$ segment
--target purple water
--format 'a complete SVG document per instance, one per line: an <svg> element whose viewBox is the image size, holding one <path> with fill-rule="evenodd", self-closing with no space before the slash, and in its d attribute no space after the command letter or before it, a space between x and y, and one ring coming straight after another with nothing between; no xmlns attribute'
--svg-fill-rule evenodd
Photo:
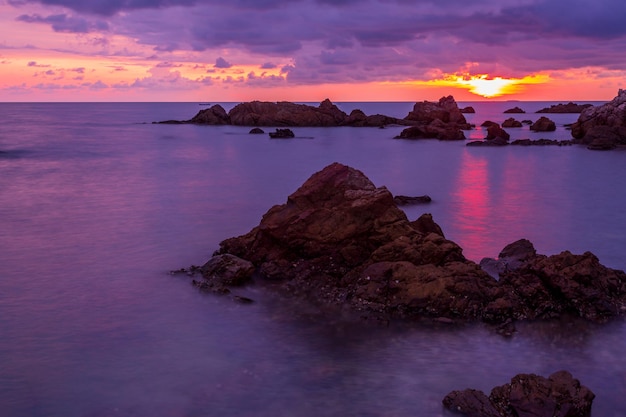
<svg viewBox="0 0 626 417"><path fill-rule="evenodd" d="M626 270L626 207L624 151L594 152L578 147L467 148L463 142L391 140L402 128L297 128L295 140L275 140L248 134L249 128L228 126L152 125L150 121L191 118L200 108L196 103L0 104L0 349L0 415L20 417L189 416L447 416L440 401L451 390L472 387L487 391L522 371L546 375L566 368L596 393L593 416L624 417L623 399L626 394L626 327L622 320L606 325L555 323L522 325L513 339L503 339L480 324L459 328L416 326L376 326L325 319L307 310L298 314L294 307L252 288L245 293L257 301L252 305L237 305L227 299L198 293L186 278L168 275L169 270L204 262L224 238L248 232L271 206L280 203L312 174L335 160L362 170L377 186L386 185L393 194L430 195L434 203L405 209L410 220L427 210L472 261L498 254L504 245L523 237L530 239L541 253L593 251L607 266ZM502 110L519 105L528 113L511 117L537 119L534 111L553 103L470 103L478 112L467 117L473 123L505 120ZM404 117L414 103L339 103L340 108ZM560 125L555 133L533 133L526 128L508 130L514 138L569 139L563 124L576 121L577 115L547 115ZM479 128L469 134L478 140L486 135Z"/></svg>

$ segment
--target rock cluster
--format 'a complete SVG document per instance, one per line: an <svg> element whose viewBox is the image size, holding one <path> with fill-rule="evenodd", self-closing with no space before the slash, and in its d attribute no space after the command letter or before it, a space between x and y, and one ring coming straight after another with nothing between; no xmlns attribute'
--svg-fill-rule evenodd
<svg viewBox="0 0 626 417"><path fill-rule="evenodd" d="M465 136L462 130L467 130L471 129L471 125L467 123L463 113L452 96L447 96L440 99L438 103L426 101L416 103L412 111L403 119L410 122L415 125L404 130L395 138L402 139L412 139L433 138L443 140L464 140Z"/></svg>
<svg viewBox="0 0 626 417"><path fill-rule="evenodd" d="M444 406L448 409L469 417L589 417L595 394L588 388L584 386L567 371L558 371L546 378L533 374L519 374L512 378L510 383L493 388L489 396L481 391L470 389L450 392L442 401Z"/></svg>
<svg viewBox="0 0 626 417"><path fill-rule="evenodd" d="M393 124L408 125L413 123L408 121L378 114L368 116L360 110L353 110L350 115L342 111L327 98L317 107L289 102L268 102L256 101L240 103L227 113L220 105L214 105L197 113L191 120L178 122L183 123L218 125L261 126L280 126L287 127L320 126L324 127L339 126L378 127ZM173 123L176 121L169 121L166 123Z"/></svg>
<svg viewBox="0 0 626 417"><path fill-rule="evenodd" d="M578 143L586 144L591 149L611 149L617 146L626 144L626 90L620 89L617 96L611 101L602 105L589 107L582 111L576 123L572 125L571 133Z"/></svg>
<svg viewBox="0 0 626 417"><path fill-rule="evenodd" d="M215 257L228 256L228 275L236 278L216 279L215 269L206 264L202 273L207 283L199 282L200 287L223 293L223 288L252 281L272 283L272 287L293 297L301 297L309 302L332 309L344 309L369 317L427 317L503 323L515 319L534 319L554 317L563 314L573 314L599 321L623 313L626 299L626 273L602 266L593 254L574 255L568 252L553 256L537 255L531 245L517 244L503 251L492 266L499 274L498 281L478 265L466 259L457 244L445 238L441 229L427 213L415 221L409 221L386 187L377 187L360 171L335 162L313 175L281 205L274 206L264 215L259 225L246 234L222 241ZM244 261L234 262L233 257Z"/></svg>

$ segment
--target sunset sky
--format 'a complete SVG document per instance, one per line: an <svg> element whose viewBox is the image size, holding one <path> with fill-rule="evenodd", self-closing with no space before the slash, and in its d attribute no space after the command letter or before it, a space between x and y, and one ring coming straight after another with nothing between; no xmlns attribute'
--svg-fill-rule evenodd
<svg viewBox="0 0 626 417"><path fill-rule="evenodd" d="M320 101L327 97L334 101L408 101L431 100L451 93L459 101L490 98L501 100L611 100L626 83L626 3L622 0L433 0L93 0L0 0L0 101L237 101L258 100Z"/></svg>

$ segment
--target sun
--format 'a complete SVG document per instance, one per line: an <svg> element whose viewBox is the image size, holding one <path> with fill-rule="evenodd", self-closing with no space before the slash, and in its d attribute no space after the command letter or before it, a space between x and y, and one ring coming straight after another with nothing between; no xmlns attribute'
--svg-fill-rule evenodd
<svg viewBox="0 0 626 417"><path fill-rule="evenodd" d="M491 78L486 75L476 75L478 76L464 77L457 77L456 82L457 83L468 87L470 92L487 98L498 97L510 93L510 89L515 85L520 83L520 80L514 79L507 79L500 77L495 77Z"/></svg>

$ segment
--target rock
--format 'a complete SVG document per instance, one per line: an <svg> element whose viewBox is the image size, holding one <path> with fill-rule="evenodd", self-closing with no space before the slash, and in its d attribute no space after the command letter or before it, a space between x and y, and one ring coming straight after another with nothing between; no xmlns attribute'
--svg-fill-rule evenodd
<svg viewBox="0 0 626 417"><path fill-rule="evenodd" d="M512 113L518 114L525 113L525 111L519 107L516 106L516 107L505 110L503 113L507 114Z"/></svg>
<svg viewBox="0 0 626 417"><path fill-rule="evenodd" d="M449 393L443 400L443 405L448 409L470 417L590 417L592 404L595 394L576 379L567 371L558 371L546 378L533 374L519 374L512 378L510 383L493 388L488 398L482 391L469 389Z"/></svg>
<svg viewBox="0 0 626 417"><path fill-rule="evenodd" d="M573 144L573 141L569 140L561 140L539 139L535 140L525 139L519 139L512 142L511 145L528 146L568 146Z"/></svg>
<svg viewBox="0 0 626 417"><path fill-rule="evenodd" d="M473 114L475 113L475 109L471 106L468 106L461 109L460 110L461 113L468 114Z"/></svg>
<svg viewBox="0 0 626 417"><path fill-rule="evenodd" d="M404 118L407 120L415 121L420 123L429 124L434 120L439 120L444 123L450 123L464 126L468 126L467 121L458 107L456 102L453 96L447 96L440 99L438 103L426 101L415 103L413 110Z"/></svg>
<svg viewBox="0 0 626 417"><path fill-rule="evenodd" d="M384 127L385 125L398 124L406 124L403 120L379 114L367 116L364 112L358 109L354 109L350 114L343 124L347 126L360 127Z"/></svg>
<svg viewBox="0 0 626 417"><path fill-rule="evenodd" d="M237 104L228 114L231 124L243 126L336 126L340 125L347 119L347 115L328 100L327 98L317 107L301 104L297 104L289 102L267 102L255 101Z"/></svg>
<svg viewBox="0 0 626 417"><path fill-rule="evenodd" d="M567 251L553 256L538 255L530 241L520 240L506 247L499 253L499 282L478 265L464 258L460 246L446 238L429 213L414 221L409 221L386 187L377 187L360 171L335 162L314 174L282 204L270 208L256 227L244 235L224 240L210 261L202 267L205 288L225 292L232 286L247 282L254 272L257 282L273 282L271 288L302 301L319 306L323 311L340 309L363 316L388 319L429 317L455 320L480 320L500 324L522 319L540 319L574 314L587 319L600 322L626 311L626 273L603 266L593 254L574 255Z"/></svg>
<svg viewBox="0 0 626 417"><path fill-rule="evenodd" d="M491 140L499 138L499 139L503 139L507 142L509 140L510 136L506 131L501 128L499 124L495 123L494 123L487 127L487 135L485 139L487 140Z"/></svg>
<svg viewBox="0 0 626 417"><path fill-rule="evenodd" d="M264 134L265 132L260 128L257 127L252 129L249 132L249 134Z"/></svg>
<svg viewBox="0 0 626 417"><path fill-rule="evenodd" d="M293 297L301 297L320 305L343 307L370 315L389 317L422 316L456 318L478 318L486 304L495 281L472 262L465 259L459 246L446 239L429 216L414 223L408 221L404 212L397 207L390 192L384 187L377 188L360 171L335 163L312 176L295 192L289 196L285 204L273 207L264 215L261 223L246 235L225 240L220 245L218 255L229 253L252 262L263 277L281 283L276 287Z"/></svg>
<svg viewBox="0 0 626 417"><path fill-rule="evenodd" d="M543 132L544 131L555 131L556 129L556 124L551 120L546 117L543 116L530 126L530 130L535 131Z"/></svg>
<svg viewBox="0 0 626 417"><path fill-rule="evenodd" d="M535 113L580 113L587 108L593 106L590 104L583 104L581 105L570 102L566 104L561 103L554 105L539 110Z"/></svg>
<svg viewBox="0 0 626 417"><path fill-rule="evenodd" d="M290 129L286 128L282 129L276 129L275 132L270 132L269 135L272 138L294 138L295 136L294 132Z"/></svg>
<svg viewBox="0 0 626 417"><path fill-rule="evenodd" d="M528 119L524 119L523 121L522 119L522 124L531 125L533 124L533 121Z"/></svg>
<svg viewBox="0 0 626 417"><path fill-rule="evenodd" d="M591 145L596 142L591 149L609 149L616 146L626 144L626 90L620 89L617 96L611 101L599 106L592 106L585 109L580 115L577 121L572 126L571 134L577 142L587 145Z"/></svg>
<svg viewBox="0 0 626 417"><path fill-rule="evenodd" d="M611 150L616 148L617 146L616 142L620 141L612 135L606 137L598 137L594 139L587 147L588 149L593 150ZM598 130L597 128L594 130Z"/></svg>
<svg viewBox="0 0 626 417"><path fill-rule="evenodd" d="M518 269L527 261L537 255L536 250L531 242L526 239L521 239L508 245L500 252L497 259L489 258L483 258L480 262L480 266L491 275L498 278L500 274L509 271L513 271Z"/></svg>
<svg viewBox="0 0 626 417"><path fill-rule="evenodd" d="M439 120L435 120L430 123L431 124L414 126L405 129L394 139L428 139L451 140L464 140L465 136L461 129L455 124L449 123L447 124Z"/></svg>
<svg viewBox="0 0 626 417"><path fill-rule="evenodd" d="M201 110L188 122L199 124L222 125L227 125L232 123L228 115L222 106L218 105L214 105L209 108Z"/></svg>
<svg viewBox="0 0 626 417"><path fill-rule="evenodd" d="M511 128L513 128L522 127L522 123L513 118L508 118L502 123L502 127Z"/></svg>
<svg viewBox="0 0 626 417"><path fill-rule="evenodd" d="M494 139L481 141L480 140L468 142L466 146L488 147L492 147L507 146L509 143L507 139L498 137Z"/></svg>
<svg viewBox="0 0 626 417"><path fill-rule="evenodd" d="M481 127L489 127L493 125L498 125L498 123L488 120L486 121L484 121L481 125Z"/></svg>
<svg viewBox="0 0 626 417"><path fill-rule="evenodd" d="M213 257L201 267L201 273L204 279L208 280L217 285L232 286L239 286L249 282L254 271L254 267L252 263L243 259L237 257L230 254L225 254Z"/></svg>
<svg viewBox="0 0 626 417"><path fill-rule="evenodd" d="M427 195L411 197L409 196L398 195L394 197L394 203L400 206L405 205L424 204L429 203L432 201L431 197Z"/></svg>

